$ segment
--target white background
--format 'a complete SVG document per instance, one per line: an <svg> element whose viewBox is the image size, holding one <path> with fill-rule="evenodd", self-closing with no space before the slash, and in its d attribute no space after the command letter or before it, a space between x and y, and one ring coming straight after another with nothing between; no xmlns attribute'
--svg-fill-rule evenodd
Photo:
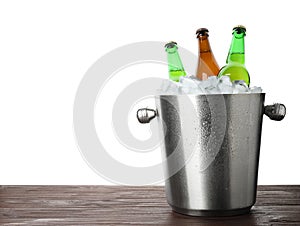
<svg viewBox="0 0 300 226"><path fill-rule="evenodd" d="M247 26L246 47L246 64L251 76L252 85L260 85L267 94L265 103L281 102L287 106L287 116L282 122L274 122L264 117L259 174L259 184L300 184L299 111L299 54L300 50L299 29L300 14L297 1L234 1L155 1L82 1L52 1L0 1L0 22L1 26L0 45L0 158L0 184L111 184L93 171L86 163L78 150L73 130L72 113L75 94L78 86L85 73L94 62L109 51L126 44L143 41L164 41L175 40L183 47L197 54L197 41L194 34L198 27L207 27L210 31L210 42L220 66L224 64L231 39L231 28L239 23ZM135 66L123 70L116 77L114 84L115 88L106 90L106 96L99 98L96 108L112 106L113 98L127 83L121 79L122 72L130 81L151 75L163 78L167 76L167 67L163 65L145 65L145 67ZM135 156L117 154L116 150L124 149L112 135L107 127L109 152L121 161L134 164ZM145 127L136 126L132 113L129 118L133 134L142 139L148 136ZM156 163L158 154L154 154L143 161L146 164ZM102 120L95 118L98 129Z"/></svg>

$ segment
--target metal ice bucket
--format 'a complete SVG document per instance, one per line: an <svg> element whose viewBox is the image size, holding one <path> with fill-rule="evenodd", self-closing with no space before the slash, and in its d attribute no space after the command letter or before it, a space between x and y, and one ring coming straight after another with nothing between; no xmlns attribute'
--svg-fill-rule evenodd
<svg viewBox="0 0 300 226"><path fill-rule="evenodd" d="M147 123L157 116L160 126L160 132L164 136L162 154L167 160L164 165L165 183L165 190L168 202L174 211L184 214L196 216L225 216L243 214L249 212L256 200L256 192L263 113L276 121L282 120L285 115L285 106L281 104L276 104L268 106L264 106L265 93L256 94L175 95L156 95L156 110L145 108L137 110L137 118L142 123ZM176 152L175 157L171 155Z"/></svg>

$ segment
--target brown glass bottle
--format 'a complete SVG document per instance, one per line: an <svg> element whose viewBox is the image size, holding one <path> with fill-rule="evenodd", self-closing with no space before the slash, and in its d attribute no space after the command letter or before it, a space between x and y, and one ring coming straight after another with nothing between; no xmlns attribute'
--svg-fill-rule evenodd
<svg viewBox="0 0 300 226"><path fill-rule="evenodd" d="M219 67L216 61L212 51L210 45L208 37L209 36L208 31L209 33L208 29L204 28L201 28L196 31L196 33L198 40L199 46L198 59L198 63L196 75L198 79L202 80L206 80L209 76L217 76L220 68Z"/></svg>

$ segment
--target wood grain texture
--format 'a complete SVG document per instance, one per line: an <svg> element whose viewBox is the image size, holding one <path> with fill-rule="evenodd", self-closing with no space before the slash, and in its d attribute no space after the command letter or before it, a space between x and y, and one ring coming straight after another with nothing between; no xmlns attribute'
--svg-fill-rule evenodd
<svg viewBox="0 0 300 226"><path fill-rule="evenodd" d="M122 186L0 186L0 225L175 225L268 225L300 225L300 186L259 186L256 205L252 209L250 214L240 216L216 218L191 217L178 214L173 212L166 202L164 188L160 186L132 187Z"/></svg>

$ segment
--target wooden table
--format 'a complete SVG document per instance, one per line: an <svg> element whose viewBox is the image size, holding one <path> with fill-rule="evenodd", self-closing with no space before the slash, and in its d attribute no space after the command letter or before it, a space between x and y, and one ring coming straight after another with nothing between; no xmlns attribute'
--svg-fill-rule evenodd
<svg viewBox="0 0 300 226"><path fill-rule="evenodd" d="M300 186L258 186L258 192L257 201L250 214L232 217L214 218L205 218L184 216L173 212L166 202L164 188L160 186L132 187L118 186L0 186L0 225L76 225L175 225L237 225L241 226L248 225L300 225Z"/></svg>

